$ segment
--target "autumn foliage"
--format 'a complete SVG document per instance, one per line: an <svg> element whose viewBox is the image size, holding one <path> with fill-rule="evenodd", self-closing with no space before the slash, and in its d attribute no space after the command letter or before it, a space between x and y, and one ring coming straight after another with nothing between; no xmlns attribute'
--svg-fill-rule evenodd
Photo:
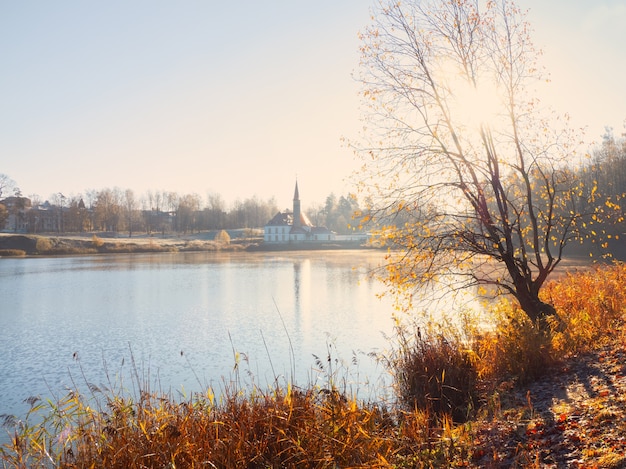
<svg viewBox="0 0 626 469"><path fill-rule="evenodd" d="M557 356L571 355L592 349L621 333L624 319L624 310L626 303L626 269L622 263L616 263L609 266L597 266L587 270L569 272L557 282L550 282L543 293L547 301L554 304L566 324L565 328L554 336L553 343L554 351Z"/></svg>

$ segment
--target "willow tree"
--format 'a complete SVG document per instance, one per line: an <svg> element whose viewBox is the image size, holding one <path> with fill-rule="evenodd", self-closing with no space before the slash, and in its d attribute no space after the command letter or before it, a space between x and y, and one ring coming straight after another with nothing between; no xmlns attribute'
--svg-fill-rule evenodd
<svg viewBox="0 0 626 469"><path fill-rule="evenodd" d="M362 35L361 79L366 113L363 141L356 148L364 163L361 179L373 204L369 212L384 226L379 235L399 250L389 264L387 281L395 288L406 291L433 282L449 281L451 287L486 286L514 296L531 321L541 321L555 314L554 308L540 299L540 288L561 261L567 244L596 234L592 224L616 206L601 197L595 184L585 186L571 164L579 159L573 148L580 143L559 119L550 119L537 99L537 87L543 80L524 13L507 0L411 0L378 4L370 25Z"/></svg>

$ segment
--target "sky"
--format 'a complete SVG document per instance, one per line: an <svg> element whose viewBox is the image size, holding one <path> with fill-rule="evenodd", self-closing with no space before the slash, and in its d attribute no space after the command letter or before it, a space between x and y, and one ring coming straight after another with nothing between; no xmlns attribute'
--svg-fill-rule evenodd
<svg viewBox="0 0 626 469"><path fill-rule="evenodd" d="M227 204L255 196L263 200L274 197L281 208L290 206L297 177L303 206L322 203L331 192L342 196L354 190L349 177L360 164L341 138L357 139L361 126L358 90L359 34L370 21L372 0L230 0L109 0L105 2L0 0L0 172L14 179L24 195L46 199L59 192L69 196L106 188L132 189L138 194L162 189L185 194L220 194ZM600 140L606 125L622 134L626 112L626 0L519 0L517 5L528 10L535 44L543 50L542 62L551 74L551 92L543 99L559 113L570 113L573 125L586 128L588 142Z"/></svg>

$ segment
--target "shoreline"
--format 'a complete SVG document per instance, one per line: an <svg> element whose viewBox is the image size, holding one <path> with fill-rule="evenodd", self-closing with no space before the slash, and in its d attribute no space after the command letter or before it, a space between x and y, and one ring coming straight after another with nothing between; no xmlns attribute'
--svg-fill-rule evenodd
<svg viewBox="0 0 626 469"><path fill-rule="evenodd" d="M151 235L143 233L129 237L110 233L54 234L47 233L41 234L0 233L0 257L9 257L104 254L125 253L204 252L273 252L296 251L377 249L360 243L352 242L277 244L266 244L258 237L233 236L228 243L214 240L216 232L202 232L184 235Z"/></svg>
<svg viewBox="0 0 626 469"><path fill-rule="evenodd" d="M0 257L7 256L19 257L24 256L75 255L91 254L169 252L202 251L240 251L245 249L244 239L236 238L228 243L222 243L214 240L206 233L170 236L141 234L131 237L96 232L80 234L38 234L0 233Z"/></svg>

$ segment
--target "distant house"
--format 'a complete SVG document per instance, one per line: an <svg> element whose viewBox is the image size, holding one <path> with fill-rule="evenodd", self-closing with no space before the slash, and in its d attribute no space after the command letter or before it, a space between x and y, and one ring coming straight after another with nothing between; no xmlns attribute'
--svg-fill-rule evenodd
<svg viewBox="0 0 626 469"><path fill-rule="evenodd" d="M4 225L5 226L0 226L0 230L4 230L16 232L26 232L27 230L28 223L26 215L31 208L32 203L29 198L18 196L10 196L0 201L0 204L4 205L8 212L8 217Z"/></svg>
<svg viewBox="0 0 626 469"><path fill-rule="evenodd" d="M33 207L29 214L29 232L54 232L61 231L62 223L62 208L51 204L47 199L46 201Z"/></svg>
<svg viewBox="0 0 626 469"><path fill-rule="evenodd" d="M277 213L272 219L268 221L264 228L264 243L280 243L325 242L331 241L335 239L335 234L325 227L318 227L313 225L301 210L298 185L296 180L293 202L293 211L287 210Z"/></svg>
<svg viewBox="0 0 626 469"><path fill-rule="evenodd" d="M0 202L7 207L8 217L4 226L0 226L0 230L25 233L62 232L67 231L81 232L90 230L92 225L91 216L91 210L87 209L82 199L70 206L55 205L47 201L33 205L30 199L25 197L8 197Z"/></svg>

